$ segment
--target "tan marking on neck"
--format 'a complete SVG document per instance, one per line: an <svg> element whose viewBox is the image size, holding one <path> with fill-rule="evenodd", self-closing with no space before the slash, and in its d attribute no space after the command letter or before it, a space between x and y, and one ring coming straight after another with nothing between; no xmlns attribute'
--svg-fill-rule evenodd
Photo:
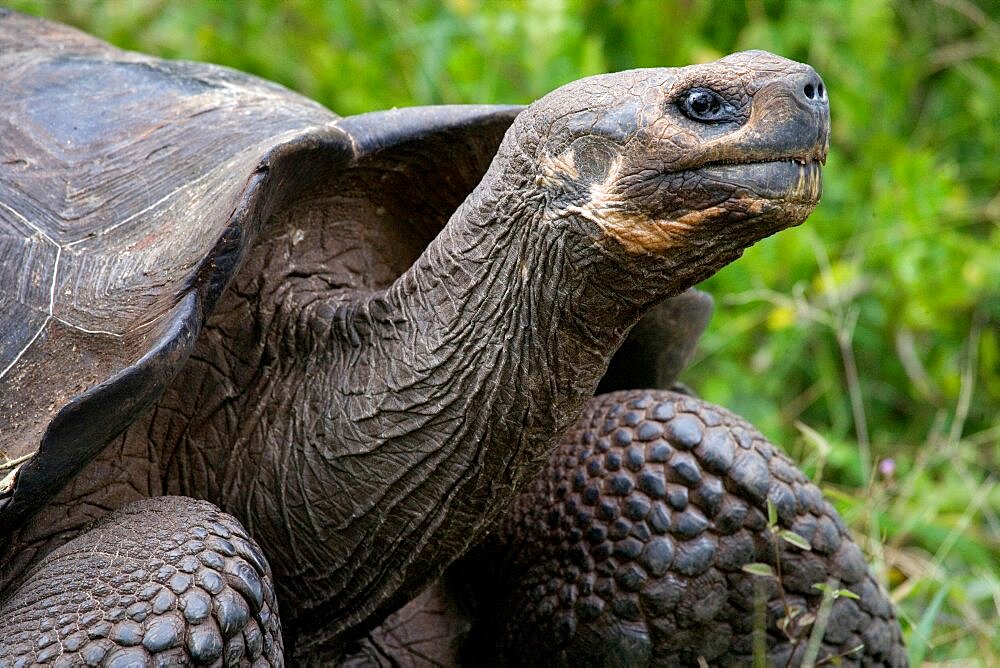
<svg viewBox="0 0 1000 668"><path fill-rule="evenodd" d="M719 206L693 211L675 219L653 219L642 215L620 210L607 210L598 216L590 217L600 226L606 237L615 240L630 253L638 255L647 254L661 254L684 243L684 239L692 234L690 230L704 224L711 219L727 214L726 208Z"/></svg>
<svg viewBox="0 0 1000 668"><path fill-rule="evenodd" d="M572 149L568 149L557 156L544 155L539 161L540 171L535 181L537 185L549 187L558 185L567 179L579 180L579 173L575 163L575 156Z"/></svg>
<svg viewBox="0 0 1000 668"><path fill-rule="evenodd" d="M562 215L578 215L594 222L600 227L606 238L615 240L629 252L637 255L663 252L678 243L678 233L719 211L718 207L704 211L693 212L676 220L658 220L624 209L621 197L612 191L621 169L622 161L619 157L614 160L603 182L594 184L590 191L591 199L579 206L571 206L562 211Z"/></svg>

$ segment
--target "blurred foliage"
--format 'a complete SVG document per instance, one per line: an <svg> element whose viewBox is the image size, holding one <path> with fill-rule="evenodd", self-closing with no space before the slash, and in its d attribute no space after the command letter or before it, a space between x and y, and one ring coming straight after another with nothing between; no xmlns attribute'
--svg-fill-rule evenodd
<svg viewBox="0 0 1000 668"><path fill-rule="evenodd" d="M263 0L235 2L15 0L12 7L71 23L121 46L163 56L219 62L283 83L345 114L412 104L527 102L572 79L603 71L708 61L734 50L763 48L816 66L832 95L833 139L822 204L806 225L761 243L704 285L717 297L717 313L687 380L706 397L740 412L804 459L857 531L871 538L869 546L903 611L913 658L999 663L1000 547L1000 372L1000 4L992 0L829 0L718 2L611 1L437 2L324 2L317 0ZM894 471L877 473L876 462L894 459Z"/></svg>

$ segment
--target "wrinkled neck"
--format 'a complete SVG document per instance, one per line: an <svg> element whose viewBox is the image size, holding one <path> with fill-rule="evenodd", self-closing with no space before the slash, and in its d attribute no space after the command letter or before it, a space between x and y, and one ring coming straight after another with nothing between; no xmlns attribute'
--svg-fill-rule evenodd
<svg viewBox="0 0 1000 668"><path fill-rule="evenodd" d="M615 349L640 314L642 306L622 297L613 280L600 273L603 260L591 246L573 246L582 235L567 234L559 227L575 221L547 219L545 202L532 200L533 189L496 165L407 272L386 290L333 309L323 329L329 333L325 351L306 361L304 390L316 405L289 427L305 472L290 489L303 498L289 513L308 535L275 570L287 599L296 601L294 625L318 643L372 615L390 610L427 583L483 533L520 488L536 475L555 442L583 410ZM285 458L272 465L287 466Z"/></svg>
<svg viewBox="0 0 1000 668"><path fill-rule="evenodd" d="M323 523L308 519L311 541L299 551L320 550L314 559L293 554L293 560L324 567L285 580L301 613L295 621L306 635L328 638L369 615L401 603L400 599L423 586L488 528L515 492L535 475L557 439L583 409L614 351L639 311L592 289L582 250L565 245L567 236L541 218L542 204L525 199L526 188L513 181L488 176L411 268L384 292L371 295L340 314L340 323L332 326L327 358L335 370L325 378L307 377L308 388L333 387L333 396L322 409L323 417L302 440L311 470L322 470L323 484L308 485L310 517L324 517ZM312 619L325 620L312 630Z"/></svg>
<svg viewBox="0 0 1000 668"><path fill-rule="evenodd" d="M456 421L474 420L485 446L498 448L491 456L508 468L539 459L592 393L610 357L646 305L624 298L611 279L601 275L595 249L574 246L575 236L560 232L559 226L573 221L552 222L544 217L544 202L524 199L531 190L518 183L500 179L486 180L493 185L481 187L466 201L414 265L385 294L371 300L369 314L378 320L392 391L440 396L443 411L453 410ZM528 444L519 431L529 424L537 433Z"/></svg>

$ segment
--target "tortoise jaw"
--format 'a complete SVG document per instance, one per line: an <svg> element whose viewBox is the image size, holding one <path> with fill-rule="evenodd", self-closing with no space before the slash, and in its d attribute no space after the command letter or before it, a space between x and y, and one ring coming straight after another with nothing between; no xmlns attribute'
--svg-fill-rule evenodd
<svg viewBox="0 0 1000 668"><path fill-rule="evenodd" d="M822 194L822 170L820 161L811 159L790 158L771 161L727 164L710 164L695 170L704 179L733 187L738 191L744 191L751 197L770 200L782 200L796 204L817 204Z"/></svg>

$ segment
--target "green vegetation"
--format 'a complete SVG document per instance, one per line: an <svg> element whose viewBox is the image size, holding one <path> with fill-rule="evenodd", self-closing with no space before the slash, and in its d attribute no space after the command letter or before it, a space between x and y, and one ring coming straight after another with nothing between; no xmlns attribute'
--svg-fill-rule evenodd
<svg viewBox="0 0 1000 668"><path fill-rule="evenodd" d="M314 97L343 114L411 104L525 102L579 76L610 70L711 60L733 50L763 48L815 65L830 89L834 129L823 203L806 225L765 241L706 284L719 303L717 314L687 380L706 397L742 413L793 453L834 500L865 546L900 607L913 662L962 661L964 665L1000 665L1000 207L1000 5L990 0L830 0L718 2L557 2L414 1L406 3L303 0L203 3L156 1L15 0L12 6L74 24L121 46L164 56L217 62L257 73Z"/></svg>

